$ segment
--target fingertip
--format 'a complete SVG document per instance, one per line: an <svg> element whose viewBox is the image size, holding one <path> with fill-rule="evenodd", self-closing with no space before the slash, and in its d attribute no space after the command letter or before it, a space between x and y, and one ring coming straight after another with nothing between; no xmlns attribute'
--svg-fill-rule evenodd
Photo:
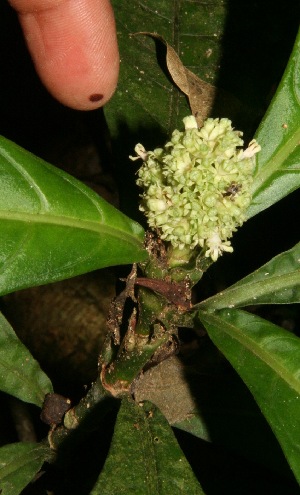
<svg viewBox="0 0 300 495"><path fill-rule="evenodd" d="M20 13L20 18L26 40L37 71L41 79L51 94L63 104L78 110L91 110L101 107L110 99L116 88L119 69L119 58L113 12L108 0L80 0L76 2L62 1L51 8ZM43 2L39 0L39 7Z"/></svg>

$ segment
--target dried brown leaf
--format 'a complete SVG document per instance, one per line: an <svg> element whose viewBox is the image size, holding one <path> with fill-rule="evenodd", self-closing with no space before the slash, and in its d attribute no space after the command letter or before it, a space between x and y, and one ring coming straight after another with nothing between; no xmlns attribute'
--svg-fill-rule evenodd
<svg viewBox="0 0 300 495"><path fill-rule="evenodd" d="M148 400L154 403L162 412L171 424L185 420L191 414L195 413L197 407L186 378L184 367L179 358L174 356L160 363L156 366L151 368L142 375L137 382L134 392L136 402Z"/></svg>
<svg viewBox="0 0 300 495"><path fill-rule="evenodd" d="M144 32L140 32L136 34L141 34L149 36L162 42L166 47L166 64L173 81L183 93L187 96L192 114L196 117L198 125L202 126L204 121L209 115L212 109L216 93L216 88L212 85L204 81L191 71L185 67L173 47L166 42L163 37L156 33Z"/></svg>

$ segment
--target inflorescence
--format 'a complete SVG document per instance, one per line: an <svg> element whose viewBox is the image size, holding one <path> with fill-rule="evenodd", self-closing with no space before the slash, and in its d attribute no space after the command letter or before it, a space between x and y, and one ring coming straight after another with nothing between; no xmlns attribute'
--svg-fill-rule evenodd
<svg viewBox="0 0 300 495"><path fill-rule="evenodd" d="M246 219L246 211L251 201L250 187L252 182L255 154L260 151L260 147L254 139L245 151L241 149L244 143L241 137L243 133L232 128L231 121L226 118L218 119L208 118L199 129L194 116L189 116L183 119L185 131L174 130L170 141L165 144L164 148L158 148L148 153L140 143L135 148L138 157L129 157L133 159L142 158L143 163L138 172L137 184L144 189L140 208L146 215L149 226L159 232L161 238L180 250L193 249L199 246L205 250L205 256L210 257L215 261L224 251L229 252L234 251L229 240L234 232Z"/></svg>

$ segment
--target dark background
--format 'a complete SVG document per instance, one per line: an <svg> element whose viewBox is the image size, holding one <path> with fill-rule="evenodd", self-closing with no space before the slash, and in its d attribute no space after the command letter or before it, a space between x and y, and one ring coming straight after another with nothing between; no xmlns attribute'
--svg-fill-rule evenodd
<svg viewBox="0 0 300 495"><path fill-rule="evenodd" d="M0 134L16 142L20 145L58 166L63 164L65 155L78 148L78 144L95 146L103 163L110 163L109 147L103 133L103 114L101 110L88 113L73 111L56 102L47 92L39 81L26 48L16 15L6 2L1 1L0 9ZM299 2L290 0L278 2L268 1L229 0L227 21L223 39L223 52L218 84L249 105L259 110L248 125L246 132L249 136L253 134L276 89L282 75L294 42L299 23ZM234 237L233 243L235 250L232 256L224 257L206 274L199 297L205 297L229 285L261 265L277 254L292 247L299 239L299 192L295 192L248 222ZM190 460L196 472L200 461L203 472L218 472L222 475L201 480L209 495L223 493L240 494L238 477L233 480L231 472L244 469L238 459L208 445L203 445L201 457L196 463L192 451L199 452L199 441L179 432L179 439L183 446L190 445ZM284 485L285 493L294 494L299 493L299 487L287 481L283 482L272 473L263 473L249 465L243 475L249 481L249 494L281 493ZM261 315L279 324L288 317L295 332L299 326L299 311L294 305L288 308L263 308ZM10 424L10 418L3 413L4 421ZM265 475L263 482L253 479ZM68 171L72 172L72 163Z"/></svg>

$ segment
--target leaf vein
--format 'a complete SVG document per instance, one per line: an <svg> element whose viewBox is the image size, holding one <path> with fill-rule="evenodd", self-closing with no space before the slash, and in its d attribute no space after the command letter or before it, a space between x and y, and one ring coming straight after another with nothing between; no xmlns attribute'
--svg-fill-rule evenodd
<svg viewBox="0 0 300 495"><path fill-rule="evenodd" d="M21 166L2 148L1 153L14 168L14 169L18 171L18 172L28 184L30 189L33 189L40 203L41 211L48 211L49 209L49 203L45 195L42 190L28 172Z"/></svg>

